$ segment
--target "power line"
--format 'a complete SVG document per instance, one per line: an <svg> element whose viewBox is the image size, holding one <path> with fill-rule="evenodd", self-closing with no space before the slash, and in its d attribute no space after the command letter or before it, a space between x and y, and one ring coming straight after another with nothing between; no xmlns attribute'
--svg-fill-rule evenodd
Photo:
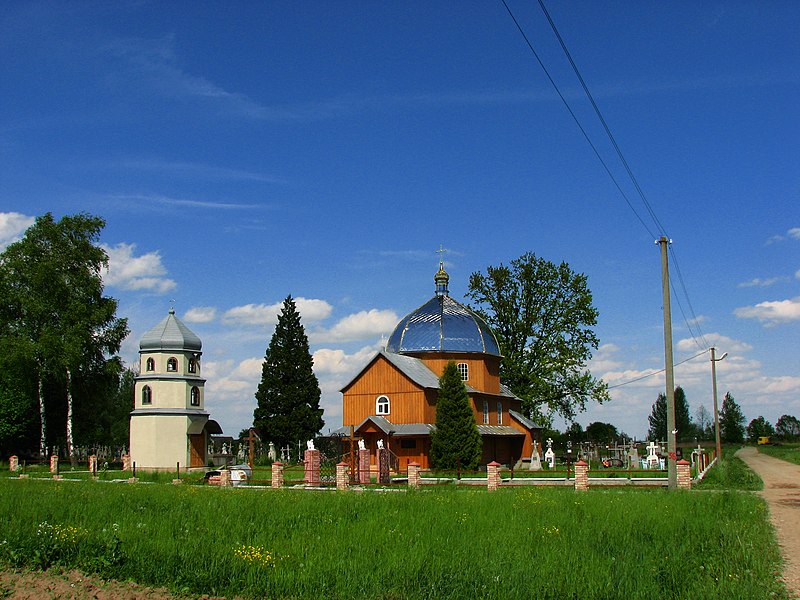
<svg viewBox="0 0 800 600"><path fill-rule="evenodd" d="M537 0L546 18L582 88L625 170L655 226L664 237L668 237L665 229L647 198L624 155L571 54L543 1ZM505 0L502 0L503 4L526 43L561 100L617 189L646 231L654 238L653 233L638 213L612 173L557 85ZM672 289L688 331L694 342L701 349L707 349L709 345L699 325L699 321L694 310L674 251L670 246L671 251L679 282L689 310L698 333L695 335L677 292L673 285ZM697 334L702 339L702 345L697 338Z"/></svg>
<svg viewBox="0 0 800 600"><path fill-rule="evenodd" d="M650 229L634 207L630 200L623 190L582 125L540 57L508 5L505 0L501 0L513 22L550 82L559 97L599 161L621 195L631 210L648 233L653 238L658 237Z"/></svg>
<svg viewBox="0 0 800 600"><path fill-rule="evenodd" d="M620 387L634 383L648 378L659 374L664 372L666 369L664 368L633 379L625 382L613 385L607 387L607 389L612 389ZM705 354L709 350L703 350L703 351L695 355L680 362L674 364L673 367L681 365L694 359Z"/></svg>

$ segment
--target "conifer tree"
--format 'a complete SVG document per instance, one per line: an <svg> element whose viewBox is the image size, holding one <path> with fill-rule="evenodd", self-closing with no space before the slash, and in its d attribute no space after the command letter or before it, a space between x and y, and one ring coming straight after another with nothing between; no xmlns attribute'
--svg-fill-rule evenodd
<svg viewBox="0 0 800 600"><path fill-rule="evenodd" d="M273 442L279 447L314 438L323 427L322 410L319 406L321 393L317 379L313 371L313 359L310 353L308 340L294 301L290 295L285 299L272 337L266 352L262 370L262 378L256 393L257 406L254 412L254 427L258 429L263 440Z"/></svg>
<svg viewBox="0 0 800 600"><path fill-rule="evenodd" d="M675 409L675 427L677 431L677 441L690 441L694 436L696 429L691 419L689 408L685 393L681 387L677 386L674 391ZM651 413L648 418L649 422L648 439L655 441L662 441L667 439L667 403L665 394L660 393L652 407Z"/></svg>
<svg viewBox="0 0 800 600"><path fill-rule="evenodd" d="M719 415L721 441L728 443L742 443L744 440L745 426L745 418L739 406L735 401L730 392L726 392Z"/></svg>
<svg viewBox="0 0 800 600"><path fill-rule="evenodd" d="M433 466L438 469L451 469L459 466L468 470L477 469L481 458L482 448L482 441L478 430L468 394L457 367L454 361L450 361L446 366L440 379L436 415L436 428L431 437L430 458Z"/></svg>

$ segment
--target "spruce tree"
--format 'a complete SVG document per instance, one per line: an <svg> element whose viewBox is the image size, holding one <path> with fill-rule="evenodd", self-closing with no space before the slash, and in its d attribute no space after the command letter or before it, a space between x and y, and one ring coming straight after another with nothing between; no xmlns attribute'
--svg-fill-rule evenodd
<svg viewBox="0 0 800 600"><path fill-rule="evenodd" d="M691 418L685 393L679 385L674 391L675 409L675 427L677 431L677 441L692 441L696 430ZM663 441L667 439L667 403L665 394L659 394L656 401L653 405L649 421L648 439L655 441Z"/></svg>
<svg viewBox="0 0 800 600"><path fill-rule="evenodd" d="M742 443L744 440L745 426L745 418L739 406L735 401L730 392L726 392L719 415L720 431L721 441L728 443Z"/></svg>
<svg viewBox="0 0 800 600"><path fill-rule="evenodd" d="M440 379L436 415L436 428L431 437L430 459L433 466L438 469L452 469L460 465L463 469L472 470L477 468L480 462L482 450L482 440L478 430L468 394L455 362L451 360L446 366Z"/></svg>
<svg viewBox="0 0 800 600"><path fill-rule="evenodd" d="M285 300L277 321L276 327L266 352L262 370L262 378L256 393L257 406L254 412L254 427L260 431L261 437L265 442L272 441L278 447L314 438L323 427L322 410L319 406L321 393L317 379L313 371L313 359L310 353L308 340L294 301L290 295Z"/></svg>

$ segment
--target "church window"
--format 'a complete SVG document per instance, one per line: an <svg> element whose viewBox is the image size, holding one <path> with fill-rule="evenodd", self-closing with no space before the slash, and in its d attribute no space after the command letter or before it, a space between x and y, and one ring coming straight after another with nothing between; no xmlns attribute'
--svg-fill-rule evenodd
<svg viewBox="0 0 800 600"><path fill-rule="evenodd" d="M167 364L167 371L170 372L177 372L178 363L176 358L172 357L168 359Z"/></svg>
<svg viewBox="0 0 800 600"><path fill-rule="evenodd" d="M376 401L376 415L386 415L390 414L390 402L388 396L379 396Z"/></svg>
<svg viewBox="0 0 800 600"><path fill-rule="evenodd" d="M190 397L190 402L192 406L200 406L200 392L199 387L195 386L191 388Z"/></svg>
<svg viewBox="0 0 800 600"><path fill-rule="evenodd" d="M498 425L501 425L503 421L503 407L502 402L498 401L497 406L497 421Z"/></svg>
<svg viewBox="0 0 800 600"><path fill-rule="evenodd" d="M148 386L144 386L142 389L142 404L152 404L152 389Z"/></svg>
<svg viewBox="0 0 800 600"><path fill-rule="evenodd" d="M489 401L487 400L483 400L483 424L488 425L490 422L490 418Z"/></svg>
<svg viewBox="0 0 800 600"><path fill-rule="evenodd" d="M469 377L469 365L466 363L459 363L457 365L462 381L468 381Z"/></svg>
<svg viewBox="0 0 800 600"><path fill-rule="evenodd" d="M188 362L188 372L191 373L195 373L196 371L196 361L194 358L190 358Z"/></svg>
<svg viewBox="0 0 800 600"><path fill-rule="evenodd" d="M146 364L146 371L150 372L155 370L155 363L154 359L151 357L147 359Z"/></svg>

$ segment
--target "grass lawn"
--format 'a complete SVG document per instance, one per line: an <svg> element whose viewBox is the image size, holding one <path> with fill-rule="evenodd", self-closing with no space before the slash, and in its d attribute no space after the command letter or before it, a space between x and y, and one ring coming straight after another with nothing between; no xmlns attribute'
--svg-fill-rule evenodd
<svg viewBox="0 0 800 600"><path fill-rule="evenodd" d="M507 488L491 494L480 488L444 487L390 493L281 490L223 489L189 485L127 484L96 481L63 482L1 478L0 483L0 563L41 568L58 565L153 585L162 585L183 593L268 598L705 598L787 598L777 576L781 561L761 498L736 491L706 493L632 489L594 490L581 494L569 489L538 488Z"/></svg>

